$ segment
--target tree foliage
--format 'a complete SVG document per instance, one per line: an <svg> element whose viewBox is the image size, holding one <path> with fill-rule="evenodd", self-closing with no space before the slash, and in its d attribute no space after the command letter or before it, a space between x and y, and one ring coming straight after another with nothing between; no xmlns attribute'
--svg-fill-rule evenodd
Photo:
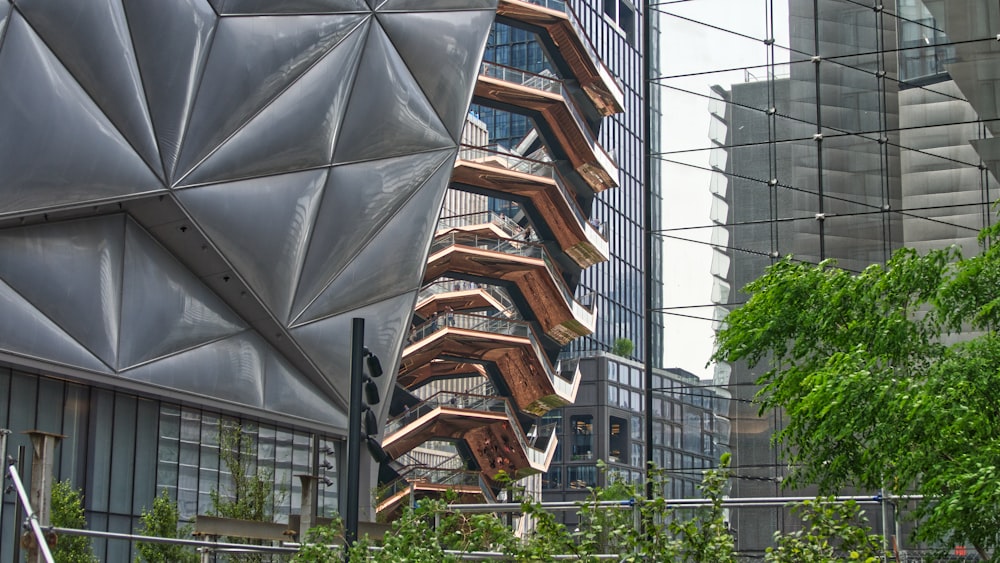
<svg viewBox="0 0 1000 563"><path fill-rule="evenodd" d="M728 316L725 327L718 333L716 360L766 366L757 398L762 412L783 408L788 424L773 437L792 469L785 485L817 484L825 495L848 485L900 494L919 492L926 497L917 510L917 539L945 545L972 544L984 560L997 549L1000 524L1000 481L997 466L1000 455L1000 342L995 331L1000 315L1000 255L995 244L997 228L981 236L987 250L972 259L963 259L954 247L922 254L908 249L899 250L885 266L874 265L857 274L841 270L832 262L810 265L782 259L745 288L750 299Z"/></svg>
<svg viewBox="0 0 1000 563"><path fill-rule="evenodd" d="M882 562L884 553L880 546L882 538L872 534L859 505L853 500L842 503L835 502L831 499L820 498L793 506L793 511L799 515L803 524L803 529L784 534L775 532L775 546L766 550L765 563L827 563L839 561L856 561L866 563Z"/></svg>
<svg viewBox="0 0 1000 563"><path fill-rule="evenodd" d="M179 526L179 510L176 502L171 500L165 488L154 500L151 509L143 510L140 517L141 525L139 533L145 535L166 538L190 538L192 530L191 525ZM144 561L148 563L196 563L199 559L198 554L190 547L174 544L143 542L137 542L138 555L136 562Z"/></svg>
<svg viewBox="0 0 1000 563"><path fill-rule="evenodd" d="M675 513L662 495L666 482L665 472L654 467L650 472L655 494L652 499L645 499L645 486L627 482L609 473L609 486L592 488L587 499L578 504L579 526L570 531L537 501L521 497L521 513L534 521L533 531L520 538L497 514L470 514L448 508L449 499L424 499L414 508L407 507L377 548L365 537L349 553L349 562L459 562L456 552L485 551L503 553L509 561L548 563L556 555L569 555L582 562L599 561L598 555L616 554L616 561L635 563L651 561L679 561L725 563L735 563L733 538L725 525L721 503L728 474L726 457L722 469L707 471L702 490L713 506ZM323 563L343 560L340 550L328 547L342 542L336 523L333 528L316 528L293 561ZM598 504L607 500L622 500L631 503L624 508L603 508Z"/></svg>
<svg viewBox="0 0 1000 563"><path fill-rule="evenodd" d="M283 490L280 485L276 494L273 470L257 466L256 444L252 436L239 424L224 421L220 426L219 435L219 455L221 464L228 470L231 476L231 486L223 489L214 488L210 491L211 515L229 518L263 522L272 522L274 506L282 501ZM231 554L228 560L246 563L257 563L272 559L268 556L257 554ZM226 537L225 540L232 543L261 544L260 540L248 540L237 537Z"/></svg>
<svg viewBox="0 0 1000 563"><path fill-rule="evenodd" d="M73 488L69 480L55 482L51 493L50 524L55 527L82 529L86 528L86 521L82 503L83 499L80 493ZM58 563L97 563L98 560L93 553L90 537L64 534L59 537L52 551L53 558Z"/></svg>

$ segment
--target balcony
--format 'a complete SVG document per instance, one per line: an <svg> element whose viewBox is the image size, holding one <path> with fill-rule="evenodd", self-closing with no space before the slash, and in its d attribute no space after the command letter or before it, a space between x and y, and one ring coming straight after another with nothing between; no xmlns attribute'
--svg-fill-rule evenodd
<svg viewBox="0 0 1000 563"><path fill-rule="evenodd" d="M418 295L415 313L420 318L427 319L436 314L441 314L450 309L454 311L496 313L509 312L508 316L515 314L514 305L509 295L499 287L460 280L443 279L422 288Z"/></svg>
<svg viewBox="0 0 1000 563"><path fill-rule="evenodd" d="M619 168L596 140L586 121L579 112L562 82L552 77L529 73L524 71L492 63L483 63L474 91L477 103L532 117L540 131L549 139L547 145L554 154L561 151L584 180L596 193L618 185Z"/></svg>
<svg viewBox="0 0 1000 563"><path fill-rule="evenodd" d="M554 428L533 428L530 436L523 431L514 409L505 398L471 393L439 392L406 412L388 421L382 443L383 448L391 458L400 456L429 440L465 440L476 462L486 477L492 480L503 472L515 479L547 470L557 444Z"/></svg>
<svg viewBox="0 0 1000 563"><path fill-rule="evenodd" d="M540 33L549 53L566 72L578 80L582 89L601 115L607 116L624 112L624 91L602 61L580 25L575 14L566 2L559 0L500 0L497 11L498 18L513 25L530 28Z"/></svg>
<svg viewBox="0 0 1000 563"><path fill-rule="evenodd" d="M596 225L590 222L579 207L552 163L542 162L486 148L464 146L461 150L452 175L452 187L472 192L516 201L550 231L551 237L568 256L582 268L606 261L609 256L609 244Z"/></svg>
<svg viewBox="0 0 1000 563"><path fill-rule="evenodd" d="M411 343L404 348L397 383L409 389L415 389L434 378L470 374L462 368L471 364L493 363L497 369L518 408L523 411L540 417L550 410L571 404L575 400L581 376L576 364L562 363L552 366L528 323L500 318L462 313L452 313L417 326L411 337ZM479 374L486 375L480 366Z"/></svg>
<svg viewBox="0 0 1000 563"><path fill-rule="evenodd" d="M464 468L464 462L457 456L435 467L419 466L409 468L398 478L378 489L376 493L377 506L376 511L382 515L392 514L405 501L412 501L422 498L439 496L446 491L453 491L459 495L458 502L471 503L481 501L496 502L491 483L486 480L481 471L471 471Z"/></svg>
<svg viewBox="0 0 1000 563"><path fill-rule="evenodd" d="M453 230L437 237L431 245L424 283L429 283L447 275L453 277L473 278L487 284L493 280L506 287L516 289L547 336L563 345L578 337L590 334L595 330L596 320L592 305L586 306L575 298L542 245L516 240L484 236L474 232L463 232Z"/></svg>

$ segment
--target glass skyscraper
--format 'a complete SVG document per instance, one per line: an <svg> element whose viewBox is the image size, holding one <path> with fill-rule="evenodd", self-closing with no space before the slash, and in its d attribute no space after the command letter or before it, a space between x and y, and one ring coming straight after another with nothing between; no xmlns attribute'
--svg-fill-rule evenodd
<svg viewBox="0 0 1000 563"><path fill-rule="evenodd" d="M992 135L997 114L992 73L997 63L996 30L998 8L995 2L901 0L894 2L848 2L836 0L695 0L659 3L649 14L656 52L650 59L654 131L650 137L652 184L664 193L663 263L667 284L663 307L667 364L701 370L711 352L711 334L728 312L746 298L739 290L781 256L812 263L831 258L852 272L883 261L902 245L924 250L958 243L967 255L977 252L977 232L995 220L990 205L998 195ZM759 418L752 400L757 373L742 365L719 365L704 375L732 395L727 408L732 427L728 442L733 452L732 497L763 497L789 494L780 487L785 467L770 443L771 434L782 424L780 415ZM760 556L775 530L796 525L782 509L734 509L730 520L741 553Z"/></svg>

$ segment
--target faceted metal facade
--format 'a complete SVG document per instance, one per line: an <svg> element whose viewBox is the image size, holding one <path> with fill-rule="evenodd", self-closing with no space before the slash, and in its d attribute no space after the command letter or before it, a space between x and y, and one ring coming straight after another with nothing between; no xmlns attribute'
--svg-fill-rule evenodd
<svg viewBox="0 0 1000 563"><path fill-rule="evenodd" d="M40 0L0 0L0 356L9 363L95 382L180 397L221 408L255 409L341 432L346 427L350 318L367 318L366 343L388 368L395 367L422 277L428 249L456 153L497 0L304 0L275 3L250 0L93 0L63 3ZM396 373L380 380L384 397Z"/></svg>

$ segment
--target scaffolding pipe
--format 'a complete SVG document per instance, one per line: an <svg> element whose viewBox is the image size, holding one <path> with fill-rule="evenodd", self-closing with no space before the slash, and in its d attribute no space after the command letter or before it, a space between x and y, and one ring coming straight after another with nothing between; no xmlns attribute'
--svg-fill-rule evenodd
<svg viewBox="0 0 1000 563"><path fill-rule="evenodd" d="M0 461L7 461L7 447L8 437L11 433L10 429L0 429ZM0 498L0 524L2 524L3 520L4 503Z"/></svg>
<svg viewBox="0 0 1000 563"><path fill-rule="evenodd" d="M15 487L21 503L27 513L26 520L30 526L37 542L37 547L42 558L48 563L54 563L54 560L41 527L38 521L38 517L31 505L28 495L21 480L18 472L14 464L14 459L9 459L8 472Z"/></svg>
<svg viewBox="0 0 1000 563"><path fill-rule="evenodd" d="M754 507L777 506L806 501L816 501L817 497L751 497L722 499L721 504L726 507ZM923 495L858 495L833 497L828 501L835 503L855 502L859 504L881 504L886 501L899 500L923 500ZM521 503L485 503L481 504L449 504L448 509L472 513L481 512L521 512L522 508ZM714 501L702 499L664 499L665 504L672 508L692 508L712 506ZM575 501L540 502L540 508L551 511L567 511L581 508L582 503ZM603 501L592 504L587 503L586 506L607 509L631 509L636 503L635 498L621 501Z"/></svg>

